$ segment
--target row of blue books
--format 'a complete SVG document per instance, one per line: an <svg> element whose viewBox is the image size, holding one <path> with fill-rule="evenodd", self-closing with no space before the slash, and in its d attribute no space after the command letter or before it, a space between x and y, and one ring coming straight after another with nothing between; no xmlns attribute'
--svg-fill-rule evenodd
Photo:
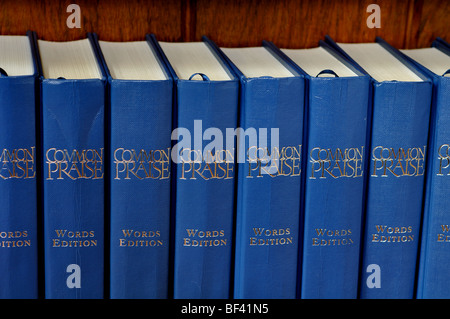
<svg viewBox="0 0 450 319"><path fill-rule="evenodd" d="M142 299L146 298L213 299L450 298L450 273L446 269L450 261L450 210L446 194L450 184L450 45L438 37L428 49L398 50L379 38L373 43L336 43L328 36L313 49L281 49L265 40L259 48L221 48L204 36L200 42L176 43L158 41L154 34L133 42L107 42L90 33L86 39L67 42L44 41L31 31L25 36L0 36L0 274L0 298L39 298L42 285L45 299Z"/></svg>

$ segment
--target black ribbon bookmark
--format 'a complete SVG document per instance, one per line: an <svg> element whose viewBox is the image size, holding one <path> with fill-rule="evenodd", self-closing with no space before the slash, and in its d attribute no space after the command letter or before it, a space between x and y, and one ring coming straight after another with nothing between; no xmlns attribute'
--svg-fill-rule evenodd
<svg viewBox="0 0 450 319"><path fill-rule="evenodd" d="M325 69L323 70L316 75L316 77L319 77L319 75L324 74L330 74L336 76L334 77L339 77L333 70L329 69Z"/></svg>
<svg viewBox="0 0 450 319"><path fill-rule="evenodd" d="M0 68L0 72L1 76L6 76L7 78L8 75L6 71L2 68Z"/></svg>

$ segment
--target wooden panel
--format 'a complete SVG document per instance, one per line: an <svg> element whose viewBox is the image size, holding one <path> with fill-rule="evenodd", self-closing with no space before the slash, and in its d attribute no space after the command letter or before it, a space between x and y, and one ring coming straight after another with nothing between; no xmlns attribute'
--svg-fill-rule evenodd
<svg viewBox="0 0 450 319"><path fill-rule="evenodd" d="M408 32L409 39L407 39L406 48L429 47L431 44L438 36L450 41L450 1L432 0L418 0L414 1L411 26Z"/></svg>
<svg viewBox="0 0 450 319"><path fill-rule="evenodd" d="M199 41L202 35L207 35L221 46L247 46L260 45L263 39L270 40L281 47L292 48L314 47L327 33L337 41L348 42L372 42L376 36L381 36L396 47L409 48L428 46L437 35L450 40L450 24L448 20L450 13L450 1L432 0L280 0L119 0L44 0L40 1L22 0L0 0L0 34L23 34L28 30L35 30L41 39L63 41L84 38L87 32L97 32L101 40L121 41L140 40L147 33L155 33L160 41ZM69 29L65 23L69 14L65 10L70 3L77 3L81 9L81 29ZM377 3L381 9L381 28L369 29L365 21L370 14L365 11L370 3Z"/></svg>
<svg viewBox="0 0 450 319"><path fill-rule="evenodd" d="M152 1L138 0L123 1L103 0L94 1L90 0L72 0L58 1L46 0L42 1L20 0L13 1L3 0L0 4L0 34L23 34L28 30L36 31L40 39L56 41L66 41L84 38L87 32L97 32L100 39L114 41L126 41L143 39L146 33L157 32L160 40L170 41L182 41L181 14L182 2L175 0L156 0ZM67 6L72 3L79 4L81 11L81 28L75 28L71 29L67 27L66 21L70 14L66 12Z"/></svg>
<svg viewBox="0 0 450 319"><path fill-rule="evenodd" d="M321 0L314 1L288 0L275 1L267 0L232 0L228 1L214 0L197 0L197 13L196 40L205 34L222 46L246 46L259 45L263 39L270 40L281 47L290 48L303 48L317 46L317 42L328 34L338 41L347 42L373 42L376 36L380 36L396 46L404 46L410 0L400 0L396 1L388 0L377 1L371 0L347 0L343 1ZM381 7L381 28L368 29L366 21L371 13L366 12L368 5L375 2Z"/></svg>

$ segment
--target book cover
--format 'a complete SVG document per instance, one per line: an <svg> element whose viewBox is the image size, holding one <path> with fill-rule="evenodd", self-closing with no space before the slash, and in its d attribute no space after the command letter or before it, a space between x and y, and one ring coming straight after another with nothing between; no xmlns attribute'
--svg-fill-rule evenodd
<svg viewBox="0 0 450 319"><path fill-rule="evenodd" d="M450 261L448 254L450 246L448 244L450 240L449 231L450 215L448 211L447 191L450 187L449 172L450 162L449 151L449 135L448 122L450 118L450 77L445 75L450 73L450 48L437 39L433 43L431 48L427 48L412 50L400 50L405 56L433 80L433 94L426 171L426 187L421 239L420 255L417 279L417 292L416 297L420 299L427 299L450 298L448 287L450 283L450 276L447 270L447 266Z"/></svg>
<svg viewBox="0 0 450 319"><path fill-rule="evenodd" d="M98 299L104 297L104 185L105 148L104 135L105 93L106 78L101 64L97 59L94 41L90 38L71 42L52 43L38 40L41 66L43 73L41 80L41 97L43 156L42 160L43 172L44 247L45 257L45 299ZM64 75L68 70L69 60L73 61L70 77ZM87 75L83 72L85 68L93 73ZM70 56L75 54L82 62ZM89 62L92 68L86 67Z"/></svg>
<svg viewBox="0 0 450 319"><path fill-rule="evenodd" d="M307 85L305 101L307 112L305 128L305 156L303 220L304 233L302 254L300 286L300 298L305 299L342 299L357 298L358 288L362 224L364 208L365 179L368 137L367 131L370 116L369 91L370 78L358 71L337 55L333 51L327 44L321 41L318 48L309 49L310 53L303 50L281 50L280 54L294 65L305 77ZM317 70L307 69L313 62L317 64ZM322 61L316 63L313 58L321 57Z"/></svg>
<svg viewBox="0 0 450 319"><path fill-rule="evenodd" d="M170 187L170 164L172 117L172 80L150 39L139 42L139 51L146 53L146 61L131 49L138 43L125 44L97 41L108 80L109 103L108 122L108 156L110 169L108 175L108 195L110 230L110 258L110 298L118 299L168 298L169 257ZM153 76L143 72L135 74L120 73L122 67L146 69L151 65L159 68L159 74ZM114 55L123 54L126 60L115 61ZM139 61L140 65L133 64L128 59Z"/></svg>
<svg viewBox="0 0 450 319"><path fill-rule="evenodd" d="M227 129L235 130L237 126L237 117L239 82L206 37L197 43L178 43L182 45L171 51L175 56L172 60L167 56L170 43L159 42L152 36L154 43L161 51L174 79L174 103L173 112L174 124L172 158L173 163L172 172L173 187L171 196L173 217L173 297L177 299L188 299L207 298L221 299L230 297L231 264L233 239L233 223L235 192L235 170L234 147L226 147L224 140ZM180 51L205 45L207 50L210 63L221 65L222 77L217 77L198 70L182 77L177 61L194 60L195 56L187 53L178 55ZM197 63L187 63L196 70ZM201 79L193 79L200 72Z"/></svg>
<svg viewBox="0 0 450 319"><path fill-rule="evenodd" d="M373 50L378 50L376 54L384 54L384 63L391 61L394 67L404 69L402 77L394 77L393 80L383 79L383 74L374 74L382 65L371 65L369 60L364 61L373 72L368 72L343 49L341 44L337 44L329 37L325 40L364 72L371 75L372 112L371 137L366 204L363 255L361 270L360 298L406 299L413 298L420 232L429 123L432 87L431 81L412 64L404 59L388 44L378 37L365 56L373 58Z"/></svg>
<svg viewBox="0 0 450 319"><path fill-rule="evenodd" d="M37 196L38 162L36 119L38 103L38 71L33 33L29 31L25 36L1 36L0 41L2 48L0 54L2 62L0 80L0 98L1 102L0 111L0 205L2 209L0 213L0 289L0 299L34 299L38 297L38 200Z"/></svg>
<svg viewBox="0 0 450 319"><path fill-rule="evenodd" d="M441 37L437 37L436 40L435 40L433 45L442 45L448 47L446 48L450 48L450 43L449 43L442 38Z"/></svg>
<svg viewBox="0 0 450 319"><path fill-rule="evenodd" d="M240 133L237 140L238 156L238 169L236 215L236 239L234 281L234 299L294 299L296 295L298 251L300 238L300 198L301 193L304 92L304 78L290 66L279 58L266 41L261 47L251 48L220 48L239 77L241 85L240 96L239 125ZM250 69L256 56L262 54L259 63L260 73L254 74ZM271 72L272 68L276 68L278 72ZM239 57L243 54L243 62Z"/></svg>

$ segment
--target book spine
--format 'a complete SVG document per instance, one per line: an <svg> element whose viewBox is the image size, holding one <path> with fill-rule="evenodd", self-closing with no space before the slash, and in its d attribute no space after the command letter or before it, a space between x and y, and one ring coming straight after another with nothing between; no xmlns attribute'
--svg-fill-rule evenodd
<svg viewBox="0 0 450 319"><path fill-rule="evenodd" d="M433 43L432 45L435 46L445 46L449 51L450 49L450 43L446 42L443 38L437 37Z"/></svg>
<svg viewBox="0 0 450 319"><path fill-rule="evenodd" d="M431 81L422 82L390 82L374 83L373 94L373 115L366 211L366 217L360 293L360 298L386 298L391 299L400 298L405 299L413 297L421 218L424 187L424 179L431 100Z"/></svg>
<svg viewBox="0 0 450 319"><path fill-rule="evenodd" d="M258 78L242 80L240 127L243 131L239 136L237 201L236 222L236 237L234 298L252 299L257 298L276 298L291 299L296 298L297 267L299 242L300 238L299 225L300 207L304 93L304 77L294 77L292 78Z"/></svg>
<svg viewBox="0 0 450 319"><path fill-rule="evenodd" d="M0 81L0 164L0 218L0 272L4 275L0 276L0 299L33 299L38 297L38 260L37 251L38 247L37 208L37 158L35 122L36 109L36 97L35 92L37 80L35 76L13 77L1 76Z"/></svg>
<svg viewBox="0 0 450 319"><path fill-rule="evenodd" d="M104 121L105 83L101 80L44 80L42 82L43 151L43 182L45 273L45 297L49 299L94 299L103 298L104 269Z"/></svg>
<svg viewBox="0 0 450 319"><path fill-rule="evenodd" d="M301 298L306 299L332 298L345 299L357 298L361 232L364 207L364 186L366 170L368 121L369 115L369 78L367 76L350 78L309 78L308 107L307 149L306 156L304 215L304 238L301 287Z"/></svg>
<svg viewBox="0 0 450 319"><path fill-rule="evenodd" d="M178 126L175 134L178 141L174 146L174 152L179 154L181 158L176 158L176 184L174 256L174 298L208 298L221 299L230 297L231 257L233 241L233 229L235 169L234 150L228 149L222 143L227 128L234 130L237 125L238 81L195 81L177 80L177 118Z"/></svg>
<svg viewBox="0 0 450 319"><path fill-rule="evenodd" d="M172 81L129 81L111 80L111 115L110 181L111 185L110 202L111 235L110 250L110 266L111 298L141 299L146 298L168 298L170 191L172 88Z"/></svg>
<svg viewBox="0 0 450 319"><path fill-rule="evenodd" d="M417 284L417 298L424 299L450 298L450 293L447 288L450 281L450 276L447 271L447 266L450 261L447 253L450 240L449 228L450 220L448 209L447 191L450 186L450 166L449 135L448 120L450 116L449 102L450 94L450 79L438 76L434 80L434 90L432 116L430 123L429 154L428 152L426 180L427 179L423 217L419 266Z"/></svg>

